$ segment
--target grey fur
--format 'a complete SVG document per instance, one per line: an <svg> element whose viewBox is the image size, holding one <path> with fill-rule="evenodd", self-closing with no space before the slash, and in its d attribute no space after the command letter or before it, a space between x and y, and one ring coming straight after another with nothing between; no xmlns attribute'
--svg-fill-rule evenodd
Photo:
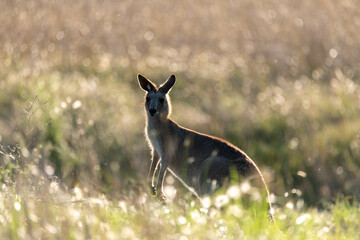
<svg viewBox="0 0 360 240"><path fill-rule="evenodd" d="M139 74L138 79L140 87L146 91L145 109L147 118L145 132L147 139L152 150L152 156L149 177L150 187L154 195L159 194L160 199L166 199L163 190L163 182L165 174L168 168L189 186L194 189L200 195L208 194L212 192L231 176L231 169L235 169L239 176L246 177L253 175L260 176L267 190L266 184L260 171L254 162L240 149L225 140L188 129L181 126L169 118L171 111L171 105L168 93L175 83L175 76L173 75L158 89L154 83ZM156 188L154 182L155 178L154 174L159 164L160 165L160 171Z"/></svg>

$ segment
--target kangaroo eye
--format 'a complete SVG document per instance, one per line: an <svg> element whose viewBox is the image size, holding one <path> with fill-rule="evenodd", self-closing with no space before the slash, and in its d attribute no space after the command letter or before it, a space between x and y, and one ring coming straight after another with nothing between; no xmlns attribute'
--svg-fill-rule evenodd
<svg viewBox="0 0 360 240"><path fill-rule="evenodd" d="M163 104L165 100L164 98L160 98L159 101L162 105Z"/></svg>

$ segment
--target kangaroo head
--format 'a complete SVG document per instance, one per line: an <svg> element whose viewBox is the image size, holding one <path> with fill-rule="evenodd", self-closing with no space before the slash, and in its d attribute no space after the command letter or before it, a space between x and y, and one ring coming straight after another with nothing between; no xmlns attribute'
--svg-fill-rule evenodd
<svg viewBox="0 0 360 240"><path fill-rule="evenodd" d="M175 83L175 76L171 75L159 88L153 83L142 75L138 74L138 79L140 87L146 92L145 105L146 113L149 118L158 118L162 119L166 118L170 115L171 111L171 106L170 99L168 93Z"/></svg>

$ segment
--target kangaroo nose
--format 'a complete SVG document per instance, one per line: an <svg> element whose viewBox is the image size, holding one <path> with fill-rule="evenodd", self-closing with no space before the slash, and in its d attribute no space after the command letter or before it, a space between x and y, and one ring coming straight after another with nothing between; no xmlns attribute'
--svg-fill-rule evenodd
<svg viewBox="0 0 360 240"><path fill-rule="evenodd" d="M156 114L156 109L152 108L150 108L149 111L150 115L153 116Z"/></svg>

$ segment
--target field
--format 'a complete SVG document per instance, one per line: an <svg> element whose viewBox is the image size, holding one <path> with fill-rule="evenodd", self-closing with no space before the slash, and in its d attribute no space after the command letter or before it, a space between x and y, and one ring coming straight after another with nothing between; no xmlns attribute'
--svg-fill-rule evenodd
<svg viewBox="0 0 360 240"><path fill-rule="evenodd" d="M65 0L43 1L1 1L0 32L0 239L281 239L357 239L360 233L360 80L360 17L358 0L303 2L266 0L259 2L247 1L135 1ZM145 117L143 108L144 92L139 88L136 78L138 72L159 84L172 74L177 75L177 82L170 94L173 108L172 118L181 125L226 139L246 152L259 166L268 182L275 211L276 223L271 223L267 214L267 204L263 201L244 203L240 196L246 188L242 185L220 190L216 195L203 199L203 205L169 174L166 180L166 191L170 199L165 206L149 195L146 176L150 163L150 151L144 137Z"/></svg>

